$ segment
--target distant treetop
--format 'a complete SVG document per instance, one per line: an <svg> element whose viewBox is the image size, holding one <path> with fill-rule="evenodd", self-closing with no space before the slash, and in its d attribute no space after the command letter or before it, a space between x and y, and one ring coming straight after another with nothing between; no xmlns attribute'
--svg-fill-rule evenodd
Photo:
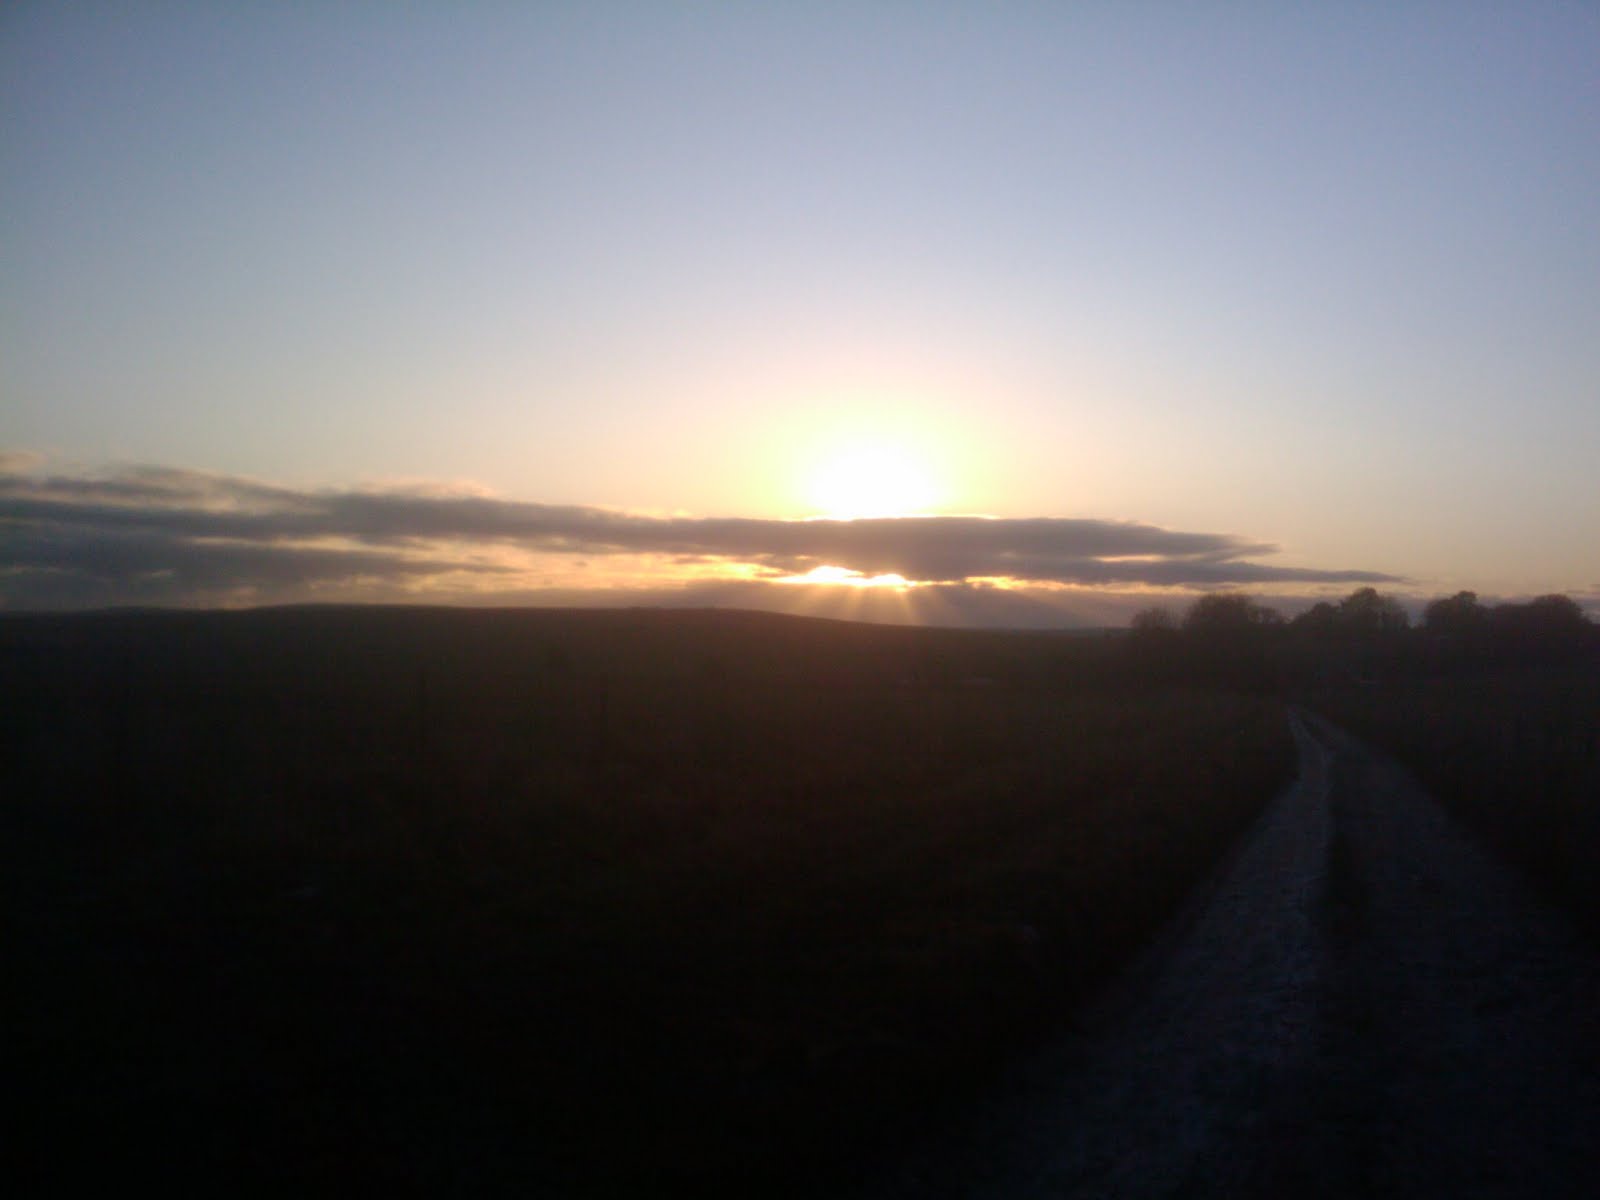
<svg viewBox="0 0 1600 1200"><path fill-rule="evenodd" d="M1201 595L1191 606L1183 618L1183 629L1188 632L1203 633L1220 633L1281 625L1284 619L1277 610L1257 602L1244 593L1220 592Z"/></svg>

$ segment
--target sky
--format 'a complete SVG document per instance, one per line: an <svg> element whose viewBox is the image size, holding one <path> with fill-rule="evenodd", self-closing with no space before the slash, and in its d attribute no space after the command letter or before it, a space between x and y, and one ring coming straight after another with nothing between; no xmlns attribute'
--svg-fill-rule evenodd
<svg viewBox="0 0 1600 1200"><path fill-rule="evenodd" d="M1214 588L1245 589L1287 609L1370 585L1414 602L1468 588L1499 599L1562 591L1600 611L1600 5L1447 3L1306 5L1137 3L9 4L0 16L0 606L16 609L333 601L734 605L965 624L1104 624Z"/></svg>

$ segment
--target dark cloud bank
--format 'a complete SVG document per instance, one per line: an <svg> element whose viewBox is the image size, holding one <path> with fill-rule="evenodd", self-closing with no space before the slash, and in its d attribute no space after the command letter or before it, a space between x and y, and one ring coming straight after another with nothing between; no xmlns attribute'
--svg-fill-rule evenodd
<svg viewBox="0 0 1600 1200"><path fill-rule="evenodd" d="M0 456L0 603L11 608L57 608L136 603L188 604L259 603L317 599L451 599L482 602L606 602L606 592L562 593L531 588L524 566L508 565L503 547L599 562L609 555L655 556L682 567L736 563L755 569L757 581L691 583L614 595L614 603L638 603L671 595L676 601L752 603L778 579L830 565L872 576L892 573L939 590L953 623L1037 623L1021 597L991 598L989 620L974 617L971 595L998 591L976 581L1002 579L1042 590L1062 583L1104 589L1385 583L1395 577L1369 571L1292 569L1255 561L1277 548L1232 535L1172 531L1140 523L1064 518L1002 519L947 517L799 521L639 516L591 507L543 505L417 488L307 491L186 469L142 467L101 474L43 474L23 455ZM437 589L448 577L453 594Z"/></svg>

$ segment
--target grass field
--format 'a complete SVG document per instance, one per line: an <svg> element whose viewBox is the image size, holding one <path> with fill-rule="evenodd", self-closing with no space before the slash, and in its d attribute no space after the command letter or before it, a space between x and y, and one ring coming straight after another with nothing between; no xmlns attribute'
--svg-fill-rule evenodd
<svg viewBox="0 0 1600 1200"><path fill-rule="evenodd" d="M22 1012L10 1033L37 1127L26 1140L42 1169L72 1172L82 1138L133 1175L213 1181L245 1173L280 1186L377 1181L600 1194L737 1182L762 1195L816 1192L979 1088L1011 1057L1050 1033L1180 902L1293 769L1283 711L1273 701L1117 685L1095 640L869 627L750 614L297 609L228 614L132 613L0 620L6 871Z"/></svg>

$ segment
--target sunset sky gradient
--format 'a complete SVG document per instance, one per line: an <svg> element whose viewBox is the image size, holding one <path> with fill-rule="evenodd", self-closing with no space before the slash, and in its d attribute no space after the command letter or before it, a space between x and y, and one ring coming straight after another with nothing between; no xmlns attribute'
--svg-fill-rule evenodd
<svg viewBox="0 0 1600 1200"><path fill-rule="evenodd" d="M981 624L1116 623L1140 605L1238 586L1288 606L1369 583L1417 599L1471 587L1492 598L1561 591L1600 606L1600 8L1571 4L1272 5L1084 4L11 5L0 27L0 607L78 607L117 603L235 604L323 599L491 603L719 603ZM849 590L837 581L890 575L908 586Z"/></svg>

